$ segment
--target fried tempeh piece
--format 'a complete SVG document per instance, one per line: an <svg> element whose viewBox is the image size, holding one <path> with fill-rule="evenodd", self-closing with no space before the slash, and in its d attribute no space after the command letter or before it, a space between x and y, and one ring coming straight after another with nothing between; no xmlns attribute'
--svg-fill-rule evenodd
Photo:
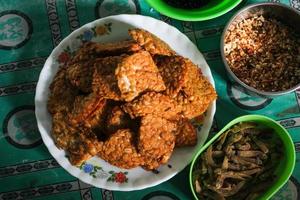
<svg viewBox="0 0 300 200"><path fill-rule="evenodd" d="M182 113L186 118L191 119L202 114L202 113L206 111L211 102L212 102L217 98L216 92L211 84L202 74L201 70L188 59L185 59L186 64L188 72L188 76L187 80L181 90L178 94L176 98L177 103L182 106Z"/></svg>
<svg viewBox="0 0 300 200"><path fill-rule="evenodd" d="M134 133L128 129L120 129L115 133L111 135L107 141L105 141L102 149L98 154L101 158L105 160L111 164L121 168L128 169L130 169L144 164L144 162L142 156L138 153L134 143Z"/></svg>
<svg viewBox="0 0 300 200"><path fill-rule="evenodd" d="M121 96L127 101L131 101L143 91L158 91L156 92L162 91L166 88L157 68L151 56L147 51L142 51L133 54L122 59L117 68L115 72L118 82L118 86L121 92Z"/></svg>
<svg viewBox="0 0 300 200"><path fill-rule="evenodd" d="M52 136L57 146L67 151L69 158L70 162L74 165L79 165L91 157L95 155L101 150L102 146L102 142L98 140L96 135L92 132L88 130L78 129L73 127L69 125L67 120L65 116L66 113L60 112L54 114L52 122L53 126L52 127Z"/></svg>
<svg viewBox="0 0 300 200"><path fill-rule="evenodd" d="M71 61L71 63L76 63L80 61L87 61L91 59L103 57L114 56L118 56L122 54L130 54L137 51L141 50L141 46L136 42L133 40L123 40L125 41L121 41L112 43L105 43L89 42L85 42L76 53L74 57Z"/></svg>
<svg viewBox="0 0 300 200"><path fill-rule="evenodd" d="M68 114L69 123L74 126L84 125L88 124L87 125L89 128L91 118L94 114L100 112L100 113L104 112L104 111L107 101L101 97L93 93L89 94L91 95L85 96L76 96L73 107L72 111ZM90 119L87 121L85 120Z"/></svg>
<svg viewBox="0 0 300 200"><path fill-rule="evenodd" d="M117 67L119 62L121 62L121 61L124 56L125 55L121 56L117 56L109 57L98 59L95 60L93 77L92 80L92 88L93 92L104 98L108 99L112 99L117 101L122 100L121 95L121 93L118 87L118 83L117 79L115 75L115 71Z"/></svg>
<svg viewBox="0 0 300 200"><path fill-rule="evenodd" d="M68 152L70 162L74 165L78 166L80 165L87 160L94 156L100 151L101 151L103 144L103 142L98 140L97 136L92 132L90 131L83 131L79 133L74 135L70 140L70 144L68 149L65 150Z"/></svg>
<svg viewBox="0 0 300 200"><path fill-rule="evenodd" d="M99 55L110 56L117 56L123 54L130 54L141 50L141 47L136 41L132 40L123 40L125 41L121 41L110 43L96 43L95 49L95 53L99 56Z"/></svg>
<svg viewBox="0 0 300 200"><path fill-rule="evenodd" d="M106 121L106 129L109 133L113 133L119 129L123 129L130 128L131 126L131 120L128 114L123 111L120 106L114 106L110 111L108 114Z"/></svg>
<svg viewBox="0 0 300 200"><path fill-rule="evenodd" d="M66 70L66 78L71 84L74 88L76 88L85 93L89 93L92 92L92 86L91 88L92 82L92 74L94 70L93 66L94 62L93 59L92 61L88 61L80 62L72 64L69 64Z"/></svg>
<svg viewBox="0 0 300 200"><path fill-rule="evenodd" d="M158 116L151 115L147 115L143 117L142 116L138 139L138 149L144 159L145 163L143 166L146 170L152 170L158 168L162 164L167 163L173 151L175 144L175 137L172 132L175 128L175 124L165 119Z"/></svg>
<svg viewBox="0 0 300 200"><path fill-rule="evenodd" d="M151 53L149 54L156 55L166 55L168 56L177 54L170 48L171 47L153 34L145 30L136 28L137 29L130 29L129 31L129 35L141 46L147 51Z"/></svg>
<svg viewBox="0 0 300 200"><path fill-rule="evenodd" d="M174 132L174 134L176 138L175 143L175 147L179 147L194 146L197 144L197 130L189 120L185 118L181 118L176 122L177 126L176 129Z"/></svg>
<svg viewBox="0 0 300 200"><path fill-rule="evenodd" d="M175 99L182 108L182 113L186 118L191 119L200 115L206 110L212 101L216 99L216 93L213 87L210 83L202 74L200 69L188 59L181 56L155 56L154 59L157 65L161 75L166 85L166 91L165 93Z"/></svg>
<svg viewBox="0 0 300 200"><path fill-rule="evenodd" d="M70 110L73 104L75 97L77 94L77 90L73 88L72 87L65 78L66 71L65 68L64 68L59 69L59 70L54 78L53 82L51 84L49 89L50 89L49 99L47 103L47 107L49 112L52 114L59 112L63 112L68 111Z"/></svg>
<svg viewBox="0 0 300 200"><path fill-rule="evenodd" d="M129 102L122 106L125 112L126 112L133 118L144 116L151 114L157 115L167 119L177 118L177 114L180 112L180 108L179 108L174 100L168 96L160 93L154 92L147 92L139 97L130 102Z"/></svg>
<svg viewBox="0 0 300 200"><path fill-rule="evenodd" d="M185 84L187 82L188 74L188 67L184 58L180 56L155 56L154 59L155 62L163 79L166 86L166 94L172 97L176 97L179 92Z"/></svg>
<svg viewBox="0 0 300 200"><path fill-rule="evenodd" d="M94 70L93 69L94 60L91 60L87 61L71 64L70 63L66 70L66 79L68 79L72 86L79 89L81 91L85 93L89 93L92 92L91 84L92 82L92 74Z"/></svg>

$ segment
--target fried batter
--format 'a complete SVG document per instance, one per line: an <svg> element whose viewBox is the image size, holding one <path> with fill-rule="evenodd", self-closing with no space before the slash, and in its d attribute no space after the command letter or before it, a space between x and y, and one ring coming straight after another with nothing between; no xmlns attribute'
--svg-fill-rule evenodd
<svg viewBox="0 0 300 200"><path fill-rule="evenodd" d="M187 70L187 78L184 85L183 85L182 89L175 98L177 102L182 108L182 113L186 118L191 119L195 117L200 115L206 111L211 102L215 100L217 96L216 92L210 82L203 75L200 69L195 65L188 59L185 59Z"/></svg>
<svg viewBox="0 0 300 200"><path fill-rule="evenodd" d="M96 55L113 56L117 56L123 54L130 54L138 51L141 50L141 47L136 41L132 40L123 40L125 41L121 41L112 43L104 43L106 44L100 43L95 43L96 45L95 52L98 54Z"/></svg>
<svg viewBox="0 0 300 200"><path fill-rule="evenodd" d="M95 120L94 117L99 118L104 111L107 101L101 97L93 93L89 94L91 95L85 96L76 96L73 107L72 111L68 114L69 122L71 125L75 126L84 125L88 127L93 126L94 123L91 123Z"/></svg>
<svg viewBox="0 0 300 200"><path fill-rule="evenodd" d="M69 154L69 159L72 164L78 166L90 158L94 156L99 152L100 152L103 146L103 142L98 140L97 136L92 132L88 130L89 131L83 131L77 134L76 133L72 139L71 137L69 143L69 147L67 150Z"/></svg>
<svg viewBox="0 0 300 200"><path fill-rule="evenodd" d="M189 120L185 118L181 118L176 122L177 126L176 129L174 132L174 134L176 138L175 143L175 147L176 147L195 146L197 143L197 131L196 129L190 121L191 120Z"/></svg>
<svg viewBox="0 0 300 200"><path fill-rule="evenodd" d="M52 133L56 146L66 151L70 161L74 165L79 165L96 154L111 164L121 168L129 169L140 166L147 170L157 169L161 164L167 163L175 147L194 146L197 142L197 131L189 120L205 112L211 102L216 99L216 93L213 87L197 67L188 59L177 55L169 46L154 35L147 31L139 29L133 29L128 31L133 40L102 44L91 42L85 42L70 60L62 66L55 76L50 88L48 108L53 118Z"/></svg>
<svg viewBox="0 0 300 200"><path fill-rule="evenodd" d="M141 46L152 55L168 55L168 56L177 54L170 48L171 47L153 34L145 30L139 29L132 29L130 30L129 31L129 35Z"/></svg>
<svg viewBox="0 0 300 200"><path fill-rule="evenodd" d="M100 157L111 164L121 168L128 169L136 167L144 164L143 158L141 156L137 151L134 142L134 133L132 132L128 129L121 129L116 132L117 133L112 134L108 140L104 142L104 144L102 150L98 154Z"/></svg>
<svg viewBox="0 0 300 200"><path fill-rule="evenodd" d="M170 95L171 97L175 97L182 88L187 81L188 70L186 64L185 60L183 57L179 56L155 56L154 59L155 62L163 79L167 89L166 90L166 94Z"/></svg>
<svg viewBox="0 0 300 200"><path fill-rule="evenodd" d="M138 149L144 159L145 163L143 167L148 170L152 170L158 168L162 164L167 163L173 151L175 143L175 137L172 132L176 129L175 124L163 118L153 115L147 115L142 117L138 140Z"/></svg>
<svg viewBox="0 0 300 200"><path fill-rule="evenodd" d="M69 65L66 71L66 77L74 87L85 93L89 93L92 91L91 86L92 81L93 65L94 60L89 60L91 61L80 62L72 64Z"/></svg>
<svg viewBox="0 0 300 200"><path fill-rule="evenodd" d="M130 56L123 58L121 62L119 63L117 68L115 72L118 82L118 86L121 92L121 96L127 101L131 101L133 99L137 96L142 92L146 90L155 91L160 91L165 90L165 86L157 68L151 56L148 52L144 51L137 52Z"/></svg>
<svg viewBox="0 0 300 200"><path fill-rule="evenodd" d="M63 67L62 69L61 67L55 76L53 81L50 86L50 90L49 99L47 103L47 107L49 112L52 114L59 112L65 111L69 111L71 108L77 93L76 89L72 88L72 86L65 80L66 71Z"/></svg>
<svg viewBox="0 0 300 200"><path fill-rule="evenodd" d="M165 93L173 98L182 109L181 114L187 118L191 119L202 114L208 107L211 102L216 99L216 93L213 87L210 83L202 74L201 70L188 59L180 56L173 56L169 57L165 56L156 56L155 59L156 62L167 88Z"/></svg>
<svg viewBox="0 0 300 200"><path fill-rule="evenodd" d="M130 102L126 103L123 107L124 111L128 113L129 114L131 118L137 118L135 117L145 116L149 114L153 114L156 115L161 116L167 119L171 119L177 116L177 115L181 110L181 109L174 100L170 97L161 93L153 92L148 92Z"/></svg>
<svg viewBox="0 0 300 200"><path fill-rule="evenodd" d="M109 114L108 114L106 122L107 131L110 133L113 133L119 129L123 129L130 128L131 124L130 123L131 121L129 115L123 111L120 107L121 106L117 106L113 107Z"/></svg>
<svg viewBox="0 0 300 200"><path fill-rule="evenodd" d="M67 151L70 161L74 165L79 165L91 157L95 155L101 150L102 146L102 142L98 140L96 135L92 132L88 130L77 129L69 125L65 116L66 114L62 112L54 113L52 122L53 126L52 131L52 136L57 146Z"/></svg>
<svg viewBox="0 0 300 200"><path fill-rule="evenodd" d="M72 58L71 59L69 63L72 64L79 63L77 62L82 62L94 59L96 57L95 54L95 49L96 43L92 42L86 42L81 45L81 46L75 53L74 57Z"/></svg>
<svg viewBox="0 0 300 200"><path fill-rule="evenodd" d="M105 125L105 120L107 113L108 105L107 100L103 99L97 106L91 114L87 118L84 122L83 125L88 128L95 129L95 128L99 130L100 129L104 129Z"/></svg>
<svg viewBox="0 0 300 200"><path fill-rule="evenodd" d="M137 51L141 50L141 48L139 44L132 40L124 40L126 41L122 41L111 43L103 43L89 42L85 42L76 53L74 57L71 61L71 63L76 63L80 61L86 61L90 60L94 58L104 57L111 56L118 56L122 54L130 54Z"/></svg>
<svg viewBox="0 0 300 200"><path fill-rule="evenodd" d="M112 99L117 101L122 100L121 95L121 93L118 87L118 82L115 75L115 71L119 62L121 62L121 59L125 56L114 56L112 57L108 57L100 59L96 59L94 67L95 65L92 81L92 88L93 92L107 99Z"/></svg>

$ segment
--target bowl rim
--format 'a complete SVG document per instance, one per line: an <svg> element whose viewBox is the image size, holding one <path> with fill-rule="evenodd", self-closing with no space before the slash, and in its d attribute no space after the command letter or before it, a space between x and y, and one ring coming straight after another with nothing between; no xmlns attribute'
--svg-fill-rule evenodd
<svg viewBox="0 0 300 200"><path fill-rule="evenodd" d="M248 85L239 79L232 71L227 61L226 62L226 58L224 50L225 35L227 32L229 27L235 19L238 16L242 13L246 11L250 8L261 6L270 6L268 5L278 6L291 11L300 16L300 11L297 10L291 7L281 3L271 2L264 2L260 3L254 3L246 6L235 13L230 19L227 23L223 30L221 37L220 44L220 48L222 60L225 66L225 68L230 77L234 79L234 81L238 83L243 87L250 91L259 95L260 96L274 97L284 95L292 92L300 88L300 83L299 83L293 87L287 90L273 92L265 91L258 90Z"/></svg>
<svg viewBox="0 0 300 200"><path fill-rule="evenodd" d="M242 2L242 0L233 0L231 4L220 11L204 16L198 16L196 15L202 12L198 9L189 9L177 8L170 5L168 5L168 7L173 9L165 9L160 6L160 3L165 1L163 0L146 0L146 1L149 5L160 13L167 16L178 20L189 21L203 21L216 18L220 16L225 14L234 8ZM176 11L180 11L181 12L176 12Z"/></svg>
<svg viewBox="0 0 300 200"><path fill-rule="evenodd" d="M190 188L195 199L197 200L198 198L194 190L192 179L192 175L194 166L200 155L216 140L227 130L234 125L240 122L251 121L267 121L274 124L275 125L282 130L282 132L286 137L288 144L283 144L283 146L287 147L292 154L287 158L289 158L287 164L287 172L285 180L281 182L280 186L278 187L268 195L268 199L274 195L289 179L292 174L295 167L296 158L296 154L294 144L292 139L289 133L283 126L273 119L272 118L261 115L255 114L251 114L249 115L244 115L236 118L227 123L226 125L207 142L199 150L195 155L189 169L189 178ZM281 140L283 140L282 137ZM276 134L278 133L277 131Z"/></svg>

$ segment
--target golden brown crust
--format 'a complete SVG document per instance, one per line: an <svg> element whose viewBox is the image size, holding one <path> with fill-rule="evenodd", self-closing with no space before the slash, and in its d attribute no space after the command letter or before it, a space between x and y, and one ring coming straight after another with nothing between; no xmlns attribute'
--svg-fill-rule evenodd
<svg viewBox="0 0 300 200"><path fill-rule="evenodd" d="M106 99L102 99L98 104L93 111L85 120L83 124L83 126L87 127L87 128L104 130L105 126L105 120L107 113L108 106L108 102Z"/></svg>
<svg viewBox="0 0 300 200"><path fill-rule="evenodd" d="M141 46L152 55L168 55L168 56L177 54L170 48L171 47L153 34L145 30L136 28L137 29L133 29L129 30L129 35Z"/></svg>
<svg viewBox="0 0 300 200"><path fill-rule="evenodd" d="M130 169L138 166L143 165L144 162L142 157L141 156L137 151L134 142L134 133L132 132L128 129L121 129L116 132L117 133L112 134L108 140L104 142L103 148L102 149L98 154L100 157L111 164L121 168L128 169Z"/></svg>
<svg viewBox="0 0 300 200"><path fill-rule="evenodd" d="M113 133L117 131L119 129L126 129L131 127L131 120L128 114L123 111L120 106L114 106L108 114L106 121L106 129L109 133Z"/></svg>
<svg viewBox="0 0 300 200"><path fill-rule="evenodd" d="M175 137L173 133L172 133L175 129L175 124L163 118L153 115L148 115L143 117L142 117L138 140L138 149L144 159L145 163L142 167L148 170L152 170L158 168L162 164L167 163L173 151L175 143Z"/></svg>
<svg viewBox="0 0 300 200"><path fill-rule="evenodd" d="M115 100L117 101L122 100L121 93L118 87L118 83L115 74L115 68L116 70L118 64L124 56L114 56L112 57L108 57L100 59L96 59L94 67L95 65L92 81L92 88L93 92L98 94L98 95L103 97L103 98Z"/></svg>
<svg viewBox="0 0 300 200"><path fill-rule="evenodd" d="M186 64L188 72L188 76L187 80L175 99L176 99L177 103L182 107L182 113L185 118L191 119L200 115L204 113L207 109L211 102L213 102L217 97L216 92L211 84L207 79L207 78L203 76L201 70L189 60L185 59Z"/></svg>
<svg viewBox="0 0 300 200"><path fill-rule="evenodd" d="M126 54L130 54L137 51L141 50L141 47L135 41L131 40L124 40L126 41L122 41L111 43L106 43L86 42L84 43L75 54L70 63L76 63L82 61L87 61L96 58L114 56L118 56L125 53Z"/></svg>
<svg viewBox="0 0 300 200"><path fill-rule="evenodd" d="M144 116L151 114L161 116L167 119L171 119L177 116L181 109L173 99L167 95L161 94L163 93L152 92L148 92L129 102L122 106L125 112L126 112L133 118Z"/></svg>
<svg viewBox="0 0 300 200"><path fill-rule="evenodd" d="M93 65L94 60L89 60L91 61L80 62L72 64L69 64L66 70L66 78L71 84L74 88L78 88L81 91L86 93L90 93L92 91L91 86L92 81Z"/></svg>
<svg viewBox="0 0 300 200"><path fill-rule="evenodd" d="M106 44L96 43L95 53L96 51L97 55L114 56L114 55L117 56L123 54L130 54L137 51L141 50L141 47L136 41L132 40L123 40L125 41L120 41L112 43L104 43Z"/></svg>
<svg viewBox="0 0 300 200"><path fill-rule="evenodd" d="M165 89L165 86L156 66L151 56L148 52L144 51L137 52L130 56L124 57L120 63L119 63L117 68L115 72L116 77L118 81L118 86L121 92L121 96L127 101L131 101L133 99L137 96L142 92L146 90L155 91L161 91Z"/></svg>
<svg viewBox="0 0 300 200"><path fill-rule="evenodd" d="M173 56L169 57L165 56L156 56L155 59L156 62L167 88L165 93L173 98L181 109L181 114L185 117L191 119L200 115L207 109L211 102L215 100L217 96L215 91L213 87L207 79L202 74L200 69L188 59L180 56Z"/></svg>
<svg viewBox="0 0 300 200"><path fill-rule="evenodd" d="M102 113L104 109L106 104L106 100L93 93L89 94L91 95L85 96L76 96L73 107L72 111L68 114L69 123L74 126L87 125L89 126L93 118L91 117L93 116L99 112Z"/></svg>
<svg viewBox="0 0 300 200"><path fill-rule="evenodd" d="M53 81L50 86L50 91L49 98L47 104L48 111L52 114L59 112L67 111L71 108L75 98L77 91L73 88L71 86L66 80L65 77L66 71L63 67L62 69L61 67L55 76Z"/></svg>
<svg viewBox="0 0 300 200"><path fill-rule="evenodd" d="M203 113L211 102L217 97L214 89L201 72L190 60L177 55L163 42L155 36L145 30L135 29L129 32L136 41L128 41L106 44L101 44L90 42L85 43L75 54L71 61L64 64L56 75L50 87L48 106L49 111L53 116L52 135L57 146L67 151L71 164L78 165L96 154L113 165L126 169L141 166L147 170L152 170L168 162L175 146L179 147L197 145L197 132L189 120Z"/></svg>
<svg viewBox="0 0 300 200"><path fill-rule="evenodd" d="M73 64L75 63L82 62L94 59L95 57L95 49L96 43L92 42L86 42L81 45L81 46L75 53L74 57L70 60L69 64Z"/></svg>
<svg viewBox="0 0 300 200"><path fill-rule="evenodd" d="M176 123L176 130L173 132L175 136L175 147L176 147L195 146L197 143L197 131L196 129L190 121L186 118L182 118L180 117Z"/></svg>
<svg viewBox="0 0 300 200"><path fill-rule="evenodd" d="M154 59L155 62L163 79L167 89L166 90L166 94L172 96L170 97L175 97L185 84L187 81L188 67L186 66L186 62L184 58L180 56L155 56Z"/></svg>
<svg viewBox="0 0 300 200"><path fill-rule="evenodd" d="M65 113L55 113L53 116L53 121L52 136L57 146L67 151L70 161L74 165L79 165L91 157L95 155L101 150L102 146L102 142L99 141L94 133L90 131L75 128L69 125L65 116Z"/></svg>

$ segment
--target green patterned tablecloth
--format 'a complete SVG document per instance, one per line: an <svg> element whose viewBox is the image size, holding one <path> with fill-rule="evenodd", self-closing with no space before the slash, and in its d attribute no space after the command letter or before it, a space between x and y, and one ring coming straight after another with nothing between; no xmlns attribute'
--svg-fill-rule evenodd
<svg viewBox="0 0 300 200"><path fill-rule="evenodd" d="M219 42L221 34L225 24L236 11L247 4L261 1L255 0L244 0L238 7L227 14L216 19L203 22L184 22L171 19L161 15L154 10L143 0L13 0L0 0L0 138L0 199L8 200L27 199L58 199L69 200L73 199L136 200L184 200L193 199L189 188L188 173L189 166L175 177L166 182L154 187L138 191L128 192L114 192L93 187L82 182L70 175L62 169L49 153L42 141L37 127L34 112L34 101L35 89L39 74L47 57L58 43L71 32L84 24L105 16L123 13L135 13L151 16L162 20L176 27L188 36L199 48L204 55L212 71L216 83L216 87L219 97L217 101L217 110L213 127L213 132L218 131L229 121L238 116L253 113L266 115L280 122L289 132L293 138L297 153L297 162L292 176L289 181L273 199L300 200L300 90L272 100L250 97L236 86L228 82L220 55ZM300 11L300 0L274 0L294 7Z"/></svg>

